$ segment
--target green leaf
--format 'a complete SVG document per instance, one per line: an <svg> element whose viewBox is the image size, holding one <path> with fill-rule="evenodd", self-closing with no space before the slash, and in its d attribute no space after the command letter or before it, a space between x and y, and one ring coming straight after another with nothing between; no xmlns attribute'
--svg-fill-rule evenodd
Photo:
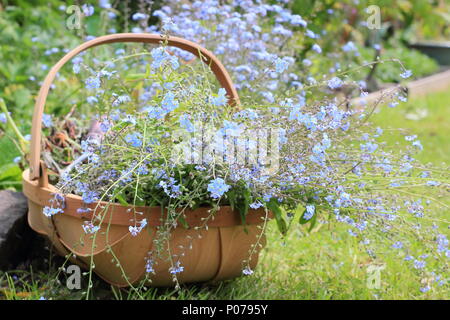
<svg viewBox="0 0 450 320"><path fill-rule="evenodd" d="M315 213L313 217L311 219L310 228L309 226L308 232L311 232L315 225L316 225L317 219L317 213Z"/></svg>
<svg viewBox="0 0 450 320"><path fill-rule="evenodd" d="M181 223L182 224L184 228L189 229L189 226L186 220L181 216L179 216L177 221Z"/></svg>
<svg viewBox="0 0 450 320"><path fill-rule="evenodd" d="M300 216L299 223L301 224L305 224L309 222L310 220L305 219L304 217L306 213L306 207L301 214Z"/></svg>
<svg viewBox="0 0 450 320"><path fill-rule="evenodd" d="M279 231L284 235L286 234L287 230L287 225L282 215L282 211L276 199L274 198L273 198L266 204L268 209L274 214L277 224Z"/></svg>
<svg viewBox="0 0 450 320"><path fill-rule="evenodd" d="M302 213L299 220L299 223L303 225L309 223L310 223L310 225L308 229L308 233L309 231L310 233L316 224L317 218L317 210L315 211L313 216L308 220L309 219L305 219L306 209L307 208L305 208Z"/></svg>
<svg viewBox="0 0 450 320"><path fill-rule="evenodd" d="M119 194L115 194L117 195L115 196L117 200L118 200L120 204L124 206L128 206L129 205L128 202L127 202L122 194L123 193L117 193Z"/></svg>
<svg viewBox="0 0 450 320"><path fill-rule="evenodd" d="M94 15L86 18L81 22L86 24L87 33L91 35L93 35L97 34L100 29L101 31L100 24L100 19L98 16Z"/></svg>
<svg viewBox="0 0 450 320"><path fill-rule="evenodd" d="M0 189L8 188L21 189L21 179L22 173L21 169L15 164L11 163L0 167Z"/></svg>
<svg viewBox="0 0 450 320"><path fill-rule="evenodd" d="M235 211L237 199L236 198L236 194L235 190L230 190L232 191L227 192L227 196L230 203L230 205L233 211L234 209Z"/></svg>
<svg viewBox="0 0 450 320"><path fill-rule="evenodd" d="M238 208L240 213L242 224L246 225L246 214L247 216L249 206L251 202L251 193L249 189L248 188L244 188L242 191L242 201L239 201L238 204Z"/></svg>
<svg viewBox="0 0 450 320"><path fill-rule="evenodd" d="M21 179L21 169L15 164L10 163L12 164L7 164L0 167L0 181L20 181Z"/></svg>

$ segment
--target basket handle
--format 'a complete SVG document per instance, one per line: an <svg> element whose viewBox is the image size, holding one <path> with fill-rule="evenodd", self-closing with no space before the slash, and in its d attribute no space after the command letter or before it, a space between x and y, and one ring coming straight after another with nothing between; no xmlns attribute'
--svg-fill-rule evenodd
<svg viewBox="0 0 450 320"><path fill-rule="evenodd" d="M32 123L30 151L30 179L35 180L41 176L40 162L41 146L41 124L44 107L50 87L57 73L64 64L80 53L92 47L104 44L120 42L128 42L159 43L165 39L160 35L153 34L121 33L109 35L99 37L84 43L69 52L54 65L47 75L40 89L35 105ZM168 46L174 46L187 51L197 56L204 62L209 65L221 85L227 91L228 101L228 105L239 105L240 101L236 90L228 73L220 61L209 51L193 42L177 37L167 37Z"/></svg>

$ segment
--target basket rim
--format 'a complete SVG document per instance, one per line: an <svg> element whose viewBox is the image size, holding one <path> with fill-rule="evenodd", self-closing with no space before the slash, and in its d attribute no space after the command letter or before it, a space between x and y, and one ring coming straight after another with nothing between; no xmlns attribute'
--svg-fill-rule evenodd
<svg viewBox="0 0 450 320"><path fill-rule="evenodd" d="M137 223L144 218L148 219L146 224L152 227L156 227L161 225L161 219L167 211L159 206L150 207L148 206L125 206L118 203L111 203L104 201L91 203L87 205L83 203L82 197L74 194L64 195L65 205L62 214L83 220L91 220L94 218L99 218L109 224L127 226ZM207 222L208 227L229 227L239 225L250 225L263 223L263 219L267 218L269 219L273 218L272 212L263 208L253 209L249 208L245 223L242 222L239 212L227 205L221 206L214 216ZM42 207L51 205L50 201L59 190L54 186L50 184L47 186L40 186L38 180L30 180L29 169L26 169L22 175L23 192L28 200ZM184 218L188 226L192 227L204 225L205 218L208 218L211 207L200 207L193 210L189 209L185 211ZM89 208L90 212L76 212L80 208Z"/></svg>

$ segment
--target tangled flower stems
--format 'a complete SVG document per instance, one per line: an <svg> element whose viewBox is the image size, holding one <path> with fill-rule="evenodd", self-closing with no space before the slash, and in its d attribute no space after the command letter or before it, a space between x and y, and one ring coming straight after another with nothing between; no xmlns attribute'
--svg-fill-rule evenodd
<svg viewBox="0 0 450 320"><path fill-rule="evenodd" d="M92 242L90 260L90 265L88 281L88 287L86 293L87 299L93 286L92 277L92 272L95 267L94 260L94 252L96 241L97 235L100 228L98 226L104 225L104 220L107 215L101 213L106 213L112 203L108 201L107 205L102 208L100 208L102 201L104 201L106 197L109 197L109 192L127 176L124 173L118 180L114 181L111 185L100 198L97 203L93 211L94 213L101 209L99 215L94 215L93 218L99 218L98 225L94 233L92 233L91 238ZM122 273L128 284L131 288L139 294L136 288L130 283L128 278L119 260L115 255L111 247L108 246L107 250L113 257L116 262L116 266L120 268ZM136 169L140 164L144 162L146 158L144 157L140 162L135 165L134 169ZM106 234L108 234L110 227L110 223L108 223L107 226ZM91 225L93 225L94 221L90 221Z"/></svg>
<svg viewBox="0 0 450 320"><path fill-rule="evenodd" d="M268 220L268 211L266 208L265 212L265 216L261 218L264 220L263 221L263 225L257 227L261 229L260 233L257 235L257 239L255 243L251 245L251 247L249 251L248 260L244 260L243 263L244 267L242 273L245 275L251 275L255 272L251 269L250 265L251 261L255 255L259 252L259 250L263 248L262 240L265 234L266 229Z"/></svg>
<svg viewBox="0 0 450 320"><path fill-rule="evenodd" d="M326 98L307 101L300 90L286 91L283 97L277 89L268 90L274 102L245 104L238 110L225 107L227 95L210 81L211 75L206 65L187 65L175 63L172 55L165 54L167 47L163 46L145 53L156 61L143 59L136 53L120 61L136 58L123 78L108 66L87 76L100 75L100 88L87 90L98 99L98 104L92 104L103 132L99 144L83 142L83 150L90 154L61 177L59 187L63 194L74 193L80 195L86 202L99 201L93 211L99 219L92 219L88 229L94 243L99 232L109 232L95 227L109 224L105 220L107 206L100 205L101 201L129 206L133 216L129 229L132 237L147 229L145 218L137 208L143 206L159 206L165 216L153 240L151 271L158 261L167 261L176 286L180 287L177 277L184 269L182 257L192 244L192 238L181 248L171 248L170 238L174 229L183 226L188 211L202 206L210 208L208 215L196 229L199 235L208 230L208 223L222 206L231 206L244 218L251 209L263 208L272 211L282 234L295 227L294 220L311 228L318 222L324 222L326 214L332 220L346 225L350 236L359 239L371 257L379 256L380 248L403 250L420 262L424 253L443 263L436 268L434 263L420 264L421 268L412 268L421 275L434 270L441 275L448 264L445 257L445 239L436 235L445 233L439 230L446 222L425 215L426 202L437 197L416 192L411 188L427 188L443 195L448 182L446 171L432 171L414 161L414 153L421 150L421 143L414 137L407 136L411 144L404 153L381 142L383 130L369 127L368 119L376 106L355 110L345 109L337 99ZM267 218L244 266L244 273L251 274L250 260L260 245ZM286 73L287 63L280 62L270 72ZM428 230L433 222L440 225L434 232ZM416 239L423 239L420 250L415 243ZM391 247L399 241L403 244L401 248ZM328 80L324 80L322 89L326 90ZM422 225L421 229L416 228L419 220Z"/></svg>

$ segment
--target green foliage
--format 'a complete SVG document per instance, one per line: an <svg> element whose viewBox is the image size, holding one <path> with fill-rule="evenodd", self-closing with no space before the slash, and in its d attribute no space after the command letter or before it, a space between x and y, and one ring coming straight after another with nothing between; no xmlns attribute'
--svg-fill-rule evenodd
<svg viewBox="0 0 450 320"><path fill-rule="evenodd" d="M313 60L313 66L310 71L316 72L334 68L337 63L341 66L356 66L376 60L373 44L381 45L382 49L381 60L398 59L404 64L406 69L412 70L415 77L420 77L438 71L437 63L420 52L409 49L406 45L418 39L448 39L450 30L449 25L449 4L417 0L411 1L379 1L375 3L371 1L309 1L295 1L291 3L292 10L309 21L308 28L321 35L319 42L323 50L328 53L328 59L321 57L315 58L313 53L309 58ZM374 76L376 80L386 83L399 82L401 70L400 66L393 63L388 63L378 66ZM379 6L381 22L380 29L370 29L365 26L370 15L365 10L372 5ZM357 56L352 53L339 53L339 49L350 41L356 44L362 56ZM303 58L307 57L308 50L299 51L298 62L300 66ZM354 76L356 80L365 80L366 71Z"/></svg>
<svg viewBox="0 0 450 320"><path fill-rule="evenodd" d="M397 42L395 47L419 39L439 39L446 40L450 35L450 24L449 5L448 1L402 0L398 1L384 0L375 1L365 0L358 1L348 0L335 1L327 0L319 1L313 0L296 0L289 3L293 12L301 15L308 20L312 22L311 27L312 31L326 29L328 33L325 37L329 43L344 43L349 40L350 33L358 39L373 39L386 41L393 39ZM362 23L366 22L370 15L366 11L367 7L375 5L380 9L381 29L377 30L371 30L362 26ZM334 11L328 13L329 8ZM339 32L328 32L332 30Z"/></svg>
<svg viewBox="0 0 450 320"><path fill-rule="evenodd" d="M0 149L1 153L0 162L0 166L11 164L13 161L13 159L20 155L18 148L16 146L12 140L7 137L4 136L0 138Z"/></svg>
<svg viewBox="0 0 450 320"><path fill-rule="evenodd" d="M0 64L0 97L4 98L15 118L29 117L33 103L33 97L39 88L39 81L43 79L48 70L61 54L63 49L73 47L80 40L65 28L65 13L54 8L63 2L54 2L46 6L35 7L21 2L17 6L7 5L0 13L0 60L8 62ZM57 54L45 55L45 50L57 47L61 51Z"/></svg>
<svg viewBox="0 0 450 320"><path fill-rule="evenodd" d="M283 211L280 206L276 198L271 198L271 199L267 204L267 208L271 211L273 212L278 228L282 235L285 235L287 232L287 225L285 220L283 216Z"/></svg>
<svg viewBox="0 0 450 320"><path fill-rule="evenodd" d="M227 197L230 205L233 210L236 209L239 211L242 223L245 224L246 222L246 217L248 212L249 206L252 202L252 196L250 188L246 184L241 182L227 193Z"/></svg>
<svg viewBox="0 0 450 320"><path fill-rule="evenodd" d="M299 223L303 225L309 223L308 233L309 231L310 233L316 224L317 220L317 218L318 214L316 213L313 215L311 219L305 219L305 214L307 213L306 208L305 208L302 213L299 220Z"/></svg>
<svg viewBox="0 0 450 320"><path fill-rule="evenodd" d="M15 188L20 189L21 185L21 181L22 171L17 165L13 163L9 163L9 164L2 165L0 168L0 187L3 188Z"/></svg>

